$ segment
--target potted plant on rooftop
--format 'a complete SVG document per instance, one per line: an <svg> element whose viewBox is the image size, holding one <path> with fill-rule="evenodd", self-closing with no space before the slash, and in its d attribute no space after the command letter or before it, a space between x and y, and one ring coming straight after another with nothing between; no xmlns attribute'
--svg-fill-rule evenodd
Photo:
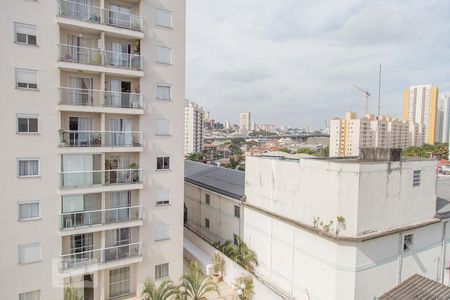
<svg viewBox="0 0 450 300"><path fill-rule="evenodd" d="M214 283L216 283L220 282L223 278L225 267L226 262L224 258L219 252L215 252L211 262L212 262L212 269L213 273L212 276Z"/></svg>

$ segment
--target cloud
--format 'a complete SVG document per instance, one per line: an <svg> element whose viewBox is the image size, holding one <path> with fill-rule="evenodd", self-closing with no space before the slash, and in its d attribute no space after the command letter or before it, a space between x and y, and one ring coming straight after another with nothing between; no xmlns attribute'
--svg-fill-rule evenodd
<svg viewBox="0 0 450 300"><path fill-rule="evenodd" d="M352 86L356 84L371 91L370 108L376 112L376 104L378 80L378 64L383 64L382 112L394 116L401 116L402 90L409 85L430 82L440 86L442 91L449 90L450 66L450 21L450 0L413 0L405 2L400 0L361 1L357 0L323 1L283 0L248 0L244 1L190 0L187 4L187 97L195 100L210 111L216 120L237 122L240 111L251 111L256 122L322 127L325 119L341 115L348 110L363 112L363 95Z"/></svg>

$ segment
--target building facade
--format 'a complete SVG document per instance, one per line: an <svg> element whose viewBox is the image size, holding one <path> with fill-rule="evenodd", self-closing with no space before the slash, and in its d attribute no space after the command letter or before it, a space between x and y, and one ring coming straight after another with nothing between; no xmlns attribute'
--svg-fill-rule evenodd
<svg viewBox="0 0 450 300"><path fill-rule="evenodd" d="M425 128L424 135L424 142L428 144L433 144L439 140L438 129L438 100L439 88L430 84L426 85L422 85L412 86L404 90L403 97L403 120L416 123Z"/></svg>
<svg viewBox="0 0 450 300"><path fill-rule="evenodd" d="M436 162L432 160L376 161L364 161L357 159L313 159L285 160L256 157L246 157L246 201L244 205L244 241L258 253L259 265L255 271L263 280L293 299L374 299L416 273L423 275L431 279L448 284L448 274L449 254L446 250L450 236L447 221L448 213L437 213L437 209L448 208L449 199L436 199Z"/></svg>
<svg viewBox="0 0 450 300"><path fill-rule="evenodd" d="M249 112L244 112L240 113L240 128L242 128L248 131L251 130L251 113Z"/></svg>
<svg viewBox="0 0 450 300"><path fill-rule="evenodd" d="M180 0L127 0L117 1L89 0L55 1L16 1L6 5L0 14L0 23L5 40L1 62L4 94L0 122L3 126L2 137L9 144L2 153L2 163L7 171L3 176L1 189L5 198L0 224L8 229L1 238L0 281L7 284L0 292L0 299L63 299L66 290L85 300L110 299L136 299L145 278L178 278L182 273L183 127L185 69L185 2Z"/></svg>
<svg viewBox="0 0 450 300"><path fill-rule="evenodd" d="M330 120L330 132L329 157L358 156L361 148L373 147L384 148L404 148L410 146L421 146L423 143L423 129L417 124L412 122L402 121L391 117L383 116L377 117L370 114L358 119L356 113L352 112L347 112L344 119L334 118Z"/></svg>
<svg viewBox="0 0 450 300"><path fill-rule="evenodd" d="M185 155L196 152L201 152L203 149L204 114L205 114L202 108L196 104L187 100L186 99L184 111L185 112L184 119L185 126L184 139L184 153Z"/></svg>
<svg viewBox="0 0 450 300"><path fill-rule="evenodd" d="M446 95L442 95L439 99L438 108L438 140L436 141L443 143L447 143L449 142L450 126L450 118L449 120L450 112L450 95L448 94L444 94Z"/></svg>
<svg viewBox="0 0 450 300"><path fill-rule="evenodd" d="M200 163L187 160L185 162L185 194L184 198L185 212L185 224L189 229L208 240L212 243L216 242L235 241L237 236L242 236L242 218L241 214L242 210L242 201L244 194L244 172Z"/></svg>

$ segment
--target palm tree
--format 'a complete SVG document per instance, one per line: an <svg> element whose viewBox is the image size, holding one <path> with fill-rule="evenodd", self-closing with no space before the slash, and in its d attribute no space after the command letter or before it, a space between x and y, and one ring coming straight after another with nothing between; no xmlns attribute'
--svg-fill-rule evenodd
<svg viewBox="0 0 450 300"><path fill-rule="evenodd" d="M257 267L258 263L258 262L256 253L247 246L244 241L242 241L240 237L236 235L236 251L233 258L232 259L234 260L248 271L253 272L256 265Z"/></svg>
<svg viewBox="0 0 450 300"><path fill-rule="evenodd" d="M80 295L79 297L77 290L75 288L71 287L65 287L64 290L64 300L80 300L82 299Z"/></svg>
<svg viewBox="0 0 450 300"><path fill-rule="evenodd" d="M168 300L177 295L178 291L177 287L172 281L168 280L162 281L158 287L157 286L153 279L146 279L144 282L144 286L143 290L141 294L142 295L142 299L147 300Z"/></svg>
<svg viewBox="0 0 450 300"><path fill-rule="evenodd" d="M214 292L219 293L218 289L216 285L209 276L208 278L202 274L199 267L198 262L191 262L191 269L189 273L185 274L181 277L181 283L180 283L178 299L189 300L207 300L206 294L210 292Z"/></svg>

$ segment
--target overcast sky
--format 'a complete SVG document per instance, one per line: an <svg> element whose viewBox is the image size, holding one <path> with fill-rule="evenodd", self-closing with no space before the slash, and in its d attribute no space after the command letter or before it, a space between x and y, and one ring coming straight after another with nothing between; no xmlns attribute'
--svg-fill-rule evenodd
<svg viewBox="0 0 450 300"><path fill-rule="evenodd" d="M450 91L450 0L367 0L311 1L297 0L187 0L187 98L194 100L209 110L215 120L238 122L239 112L251 111L253 120L259 123L272 123L280 125L323 127L325 119L342 115L347 111L355 111L361 114L364 110L364 95L353 87L354 84L367 89L373 94L370 100L370 111L376 113L378 90L378 65L382 63L382 113L394 116L401 117L402 90L409 85L432 83L440 87L440 93Z"/></svg>

